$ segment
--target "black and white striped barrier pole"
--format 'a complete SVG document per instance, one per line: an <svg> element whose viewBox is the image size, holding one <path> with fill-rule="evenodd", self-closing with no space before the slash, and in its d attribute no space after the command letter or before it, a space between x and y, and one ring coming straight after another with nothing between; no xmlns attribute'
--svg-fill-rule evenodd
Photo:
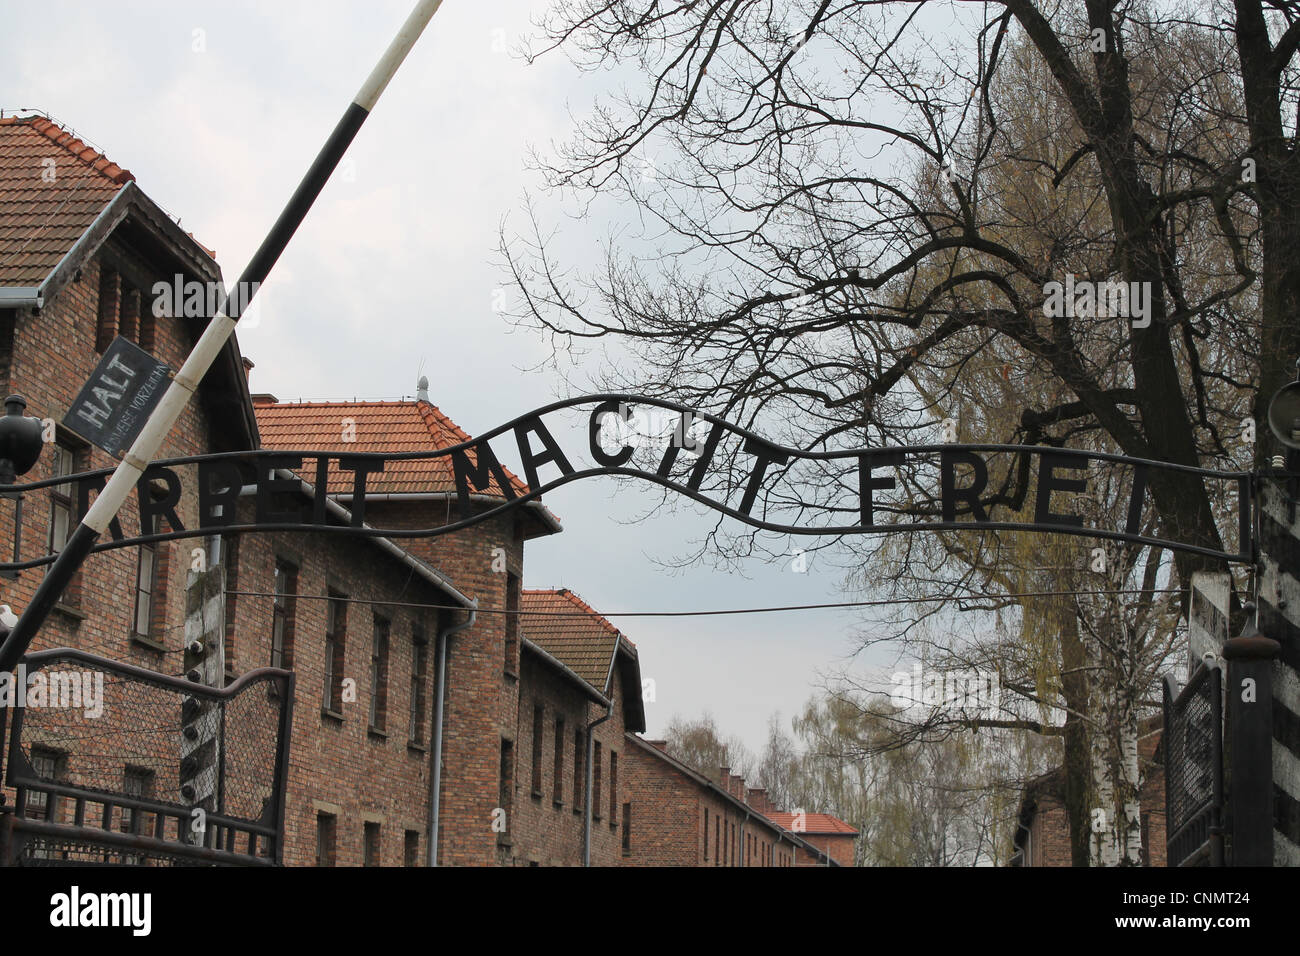
<svg viewBox="0 0 1300 956"><path fill-rule="evenodd" d="M126 500L229 337L243 311L288 244L373 107L443 0L420 0L339 121L275 223L241 275L235 293L213 317L132 446L68 540L0 649L0 671L12 671L72 578Z"/></svg>

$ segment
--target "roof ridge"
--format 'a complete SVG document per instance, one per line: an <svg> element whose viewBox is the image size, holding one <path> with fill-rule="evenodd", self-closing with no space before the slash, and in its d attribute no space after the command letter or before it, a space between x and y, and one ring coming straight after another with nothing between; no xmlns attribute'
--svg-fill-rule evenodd
<svg viewBox="0 0 1300 956"><path fill-rule="evenodd" d="M585 613L595 618L610 634L622 637L622 632L598 611L569 588L559 588L557 589L524 589L522 593L543 594L550 594L568 599L570 603L574 604Z"/></svg>
<svg viewBox="0 0 1300 956"><path fill-rule="evenodd" d="M114 184L121 185L136 180L134 175L108 158L103 152L86 143L72 132L44 116L32 115L28 116L5 117L0 120L2 125L26 125L56 144Z"/></svg>

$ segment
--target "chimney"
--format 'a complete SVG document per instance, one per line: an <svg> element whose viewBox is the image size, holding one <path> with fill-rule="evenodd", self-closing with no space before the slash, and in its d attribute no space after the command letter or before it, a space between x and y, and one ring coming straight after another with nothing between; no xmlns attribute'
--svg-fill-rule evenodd
<svg viewBox="0 0 1300 956"><path fill-rule="evenodd" d="M427 376L421 376L417 383L417 389L416 400L419 402L430 403L428 391L429 382Z"/></svg>
<svg viewBox="0 0 1300 956"><path fill-rule="evenodd" d="M278 404L278 398L272 394L266 393L256 393L251 396L252 400L255 405Z"/></svg>
<svg viewBox="0 0 1300 956"><path fill-rule="evenodd" d="M744 777L739 775L732 775L731 793L743 802L745 794L745 784Z"/></svg>
<svg viewBox="0 0 1300 956"><path fill-rule="evenodd" d="M645 742L659 750L666 753L667 751L667 740L647 740Z"/></svg>
<svg viewBox="0 0 1300 956"><path fill-rule="evenodd" d="M251 370L256 366L248 357L242 357L242 361L247 381L251 382Z"/></svg>
<svg viewBox="0 0 1300 956"><path fill-rule="evenodd" d="M750 788L748 791L748 801L749 805L759 812L765 814L777 811L768 797L766 788Z"/></svg>

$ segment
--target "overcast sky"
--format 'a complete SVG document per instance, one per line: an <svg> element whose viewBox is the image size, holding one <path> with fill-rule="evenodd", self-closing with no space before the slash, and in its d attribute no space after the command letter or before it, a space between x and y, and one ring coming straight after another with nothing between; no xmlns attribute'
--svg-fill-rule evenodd
<svg viewBox="0 0 1300 956"><path fill-rule="evenodd" d="M502 217L519 217L525 191L539 186L524 166L529 147L547 152L613 77L580 75L560 56L529 65L508 53L543 2L447 0L401 70L263 289L259 323L238 332L243 352L256 363L252 389L288 399L411 397L421 370L429 377L432 402L475 435L561 395L563 384L538 366L550 353L538 335L511 327L492 306L506 282L494 252ZM92 3L47 1L8 6L0 38L0 107L44 111L134 173L140 187L217 255L228 282L235 279L409 8L412 0ZM653 486L620 489L599 478L573 484L546 497L567 530L527 548L525 586L573 588L600 611L737 608L840 600L840 572L814 559L805 574L754 560L741 574L696 568L670 575L657 563L685 552L715 521L690 508L640 524L629 523L657 498ZM639 647L644 677L655 680L656 699L647 709L651 737L673 716L711 712L723 730L760 749L769 713L780 711L786 723L818 685L821 673L837 670L853 651L860 617L849 610L731 617L613 620ZM618 209L584 222L564 222L564 248L578 267L592 263Z"/></svg>

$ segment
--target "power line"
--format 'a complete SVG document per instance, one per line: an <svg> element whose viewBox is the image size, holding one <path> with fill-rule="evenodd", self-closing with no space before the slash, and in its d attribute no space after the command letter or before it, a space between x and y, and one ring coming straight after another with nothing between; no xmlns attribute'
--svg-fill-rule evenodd
<svg viewBox="0 0 1300 956"><path fill-rule="evenodd" d="M1123 588L1119 589L1021 592L991 595L966 595L919 598L905 598L748 608L683 611L597 611L598 616L606 617L699 617L898 605L957 600L1052 597L1057 596L1180 593L1179 588ZM470 609L463 606L353 598L336 595L283 595L274 592L227 590L226 595L314 600L337 600L352 604L432 610L465 611ZM479 614L510 614L543 617L590 617L590 611L538 611L478 607Z"/></svg>

